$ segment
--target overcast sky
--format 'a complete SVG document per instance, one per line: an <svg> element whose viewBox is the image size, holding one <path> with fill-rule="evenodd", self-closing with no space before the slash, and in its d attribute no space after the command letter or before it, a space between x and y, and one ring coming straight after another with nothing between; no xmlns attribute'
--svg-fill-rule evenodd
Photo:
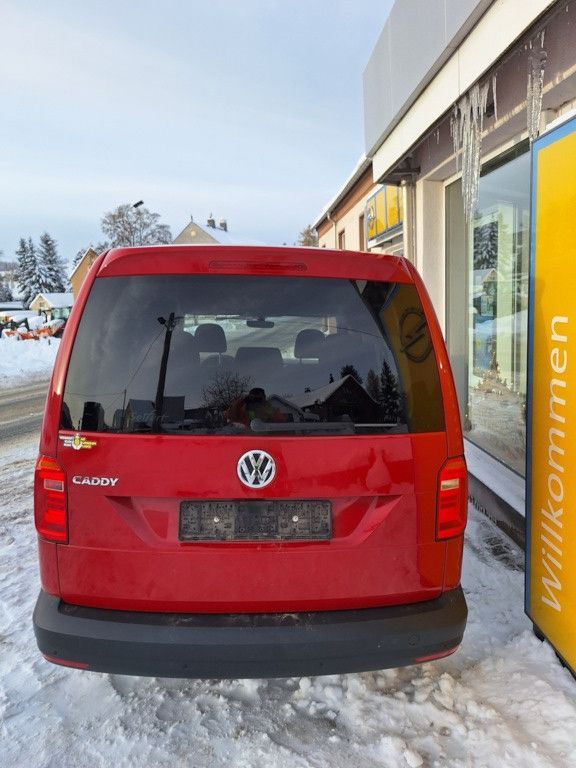
<svg viewBox="0 0 576 768"><path fill-rule="evenodd" d="M21 236L37 238L46 229L58 240L61 254L70 260L78 249L101 238L100 217L121 203L143 199L177 235L192 216L203 225L209 213L228 219L230 231L271 244L295 242L301 229L314 219L350 173L363 150L362 74L393 0L378 0L368 5L352 0L174 0L129 2L118 0L0 0L0 249L11 258Z"/></svg>

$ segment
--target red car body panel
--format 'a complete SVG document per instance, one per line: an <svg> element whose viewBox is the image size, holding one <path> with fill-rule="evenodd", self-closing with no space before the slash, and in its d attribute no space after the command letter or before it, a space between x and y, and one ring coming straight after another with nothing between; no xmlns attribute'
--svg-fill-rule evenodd
<svg viewBox="0 0 576 768"><path fill-rule="evenodd" d="M97 444L89 451L60 447L57 458L68 477L69 544L58 547L61 595L65 602L137 610L211 612L301 611L359 607L427 599L439 595L444 585L446 542L435 542L436 479L446 454L444 434L338 438L211 438L208 451L205 438L87 434ZM333 503L333 535L330 541L298 543L183 543L178 540L179 503L187 499L244 499L251 498L327 498ZM255 447L269 452L277 463L277 478L273 484L257 491L246 488L237 478L236 465L241 454ZM72 477L120 477L113 489L71 484Z"/></svg>

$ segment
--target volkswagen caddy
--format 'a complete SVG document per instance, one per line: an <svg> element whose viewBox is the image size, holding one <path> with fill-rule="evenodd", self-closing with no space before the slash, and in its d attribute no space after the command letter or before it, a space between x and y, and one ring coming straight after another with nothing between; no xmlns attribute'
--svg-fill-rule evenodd
<svg viewBox="0 0 576 768"><path fill-rule="evenodd" d="M467 498L467 476L456 394L441 331L421 279L409 261L391 256L312 249L201 246L118 248L99 256L85 279L63 336L49 389L35 473L35 521L38 534L41 588L33 620L39 650L51 662L87 670L138 675L211 678L272 677L342 673L412 664L452 654L462 640L467 612L460 581Z"/></svg>

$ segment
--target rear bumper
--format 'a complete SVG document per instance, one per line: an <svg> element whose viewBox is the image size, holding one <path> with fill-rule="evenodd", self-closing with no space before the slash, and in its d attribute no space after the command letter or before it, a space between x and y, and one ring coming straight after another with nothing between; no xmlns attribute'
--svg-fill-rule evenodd
<svg viewBox="0 0 576 768"><path fill-rule="evenodd" d="M461 643L468 611L461 587L434 600L406 605L367 609L291 614L171 614L119 611L71 606L41 590L34 612L33 623L39 649L50 660L95 671L133 675L191 678L254 678L304 676L365 671L413 664L423 657L447 654Z"/></svg>

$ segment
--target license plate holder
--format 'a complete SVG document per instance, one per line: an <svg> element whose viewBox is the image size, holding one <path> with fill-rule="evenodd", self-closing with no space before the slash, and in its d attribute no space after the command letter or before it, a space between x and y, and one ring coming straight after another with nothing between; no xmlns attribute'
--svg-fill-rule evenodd
<svg viewBox="0 0 576 768"><path fill-rule="evenodd" d="M222 500L216 501L188 500L180 503L179 540L184 542L243 541L312 541L329 540L332 535L332 515L331 502L324 500Z"/></svg>

